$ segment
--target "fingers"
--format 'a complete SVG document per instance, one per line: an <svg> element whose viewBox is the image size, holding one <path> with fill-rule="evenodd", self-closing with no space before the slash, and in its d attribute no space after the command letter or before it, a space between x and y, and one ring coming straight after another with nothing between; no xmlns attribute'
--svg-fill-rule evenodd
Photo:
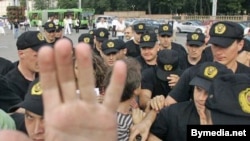
<svg viewBox="0 0 250 141"><path fill-rule="evenodd" d="M158 96L155 96L152 100L151 98L151 102L150 100L152 109L156 110L157 111L161 110L164 106L165 104L165 97L162 95Z"/></svg>
<svg viewBox="0 0 250 141"><path fill-rule="evenodd" d="M104 100L103 104L109 109L110 109L114 112L116 112L116 110L120 101L120 98L123 91L126 79L127 72L127 68L125 62L121 61L116 61L116 62L113 68L113 72L112 74L110 83L106 91Z"/></svg>
<svg viewBox="0 0 250 141"><path fill-rule="evenodd" d="M60 92L57 81L56 67L53 48L47 46L41 48L38 53L38 62L40 70L39 69L40 80L41 86L43 90L43 99L45 111L48 111L56 107L62 102Z"/></svg>
<svg viewBox="0 0 250 141"><path fill-rule="evenodd" d="M73 67L72 51L73 51L70 41L66 39L62 39L58 41L57 41L55 45L54 44L55 55L56 67L57 71L57 75L61 90L61 92L63 96L63 100L64 102L68 102L76 99L77 98L76 93L76 85L74 72Z"/></svg>
<svg viewBox="0 0 250 141"><path fill-rule="evenodd" d="M32 140L28 138L28 136L23 133L18 131L4 130L2 131L0 131L0 141L30 141Z"/></svg>
<svg viewBox="0 0 250 141"><path fill-rule="evenodd" d="M82 43L81 43L77 45L75 49L76 49L76 55L79 72L78 77L78 84L80 91L80 95L81 99L83 99L87 102L96 102L96 96L94 88L95 88L95 78L93 70L92 57L92 51L89 45Z"/></svg>

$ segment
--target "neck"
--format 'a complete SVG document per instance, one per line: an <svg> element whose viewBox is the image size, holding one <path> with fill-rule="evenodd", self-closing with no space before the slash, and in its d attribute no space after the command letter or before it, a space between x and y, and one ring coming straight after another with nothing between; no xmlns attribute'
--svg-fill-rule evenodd
<svg viewBox="0 0 250 141"><path fill-rule="evenodd" d="M130 107L131 104L131 100L130 99L126 101L120 103L117 109L117 112L124 114L130 114L131 105Z"/></svg>
<svg viewBox="0 0 250 141"><path fill-rule="evenodd" d="M237 61L232 61L232 62L226 65L228 69L231 69L235 74L237 67Z"/></svg>
<svg viewBox="0 0 250 141"><path fill-rule="evenodd" d="M193 65L195 65L200 61L201 57L202 56L200 56L196 58L195 58L188 56L188 62Z"/></svg>
<svg viewBox="0 0 250 141"><path fill-rule="evenodd" d="M18 69L24 77L26 79L30 81L33 81L35 78L35 72L33 72L28 69L24 67L23 66L21 62L19 62L18 67Z"/></svg>
<svg viewBox="0 0 250 141"><path fill-rule="evenodd" d="M212 123L211 115L209 110L205 108L203 109L197 110L198 114L200 118L200 124L203 125L211 125Z"/></svg>

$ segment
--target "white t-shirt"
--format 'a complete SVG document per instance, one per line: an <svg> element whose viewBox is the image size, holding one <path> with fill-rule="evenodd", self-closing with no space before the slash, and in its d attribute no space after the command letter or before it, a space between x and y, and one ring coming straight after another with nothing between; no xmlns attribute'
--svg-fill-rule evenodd
<svg viewBox="0 0 250 141"><path fill-rule="evenodd" d="M104 28L108 29L108 24L105 22L101 23L103 22L98 22L96 26L96 28Z"/></svg>
<svg viewBox="0 0 250 141"><path fill-rule="evenodd" d="M117 36L124 36L124 31L126 27L125 22L120 23L122 22L117 22L116 26L116 30L119 30L117 32ZM122 31L121 32L121 30L122 30Z"/></svg>

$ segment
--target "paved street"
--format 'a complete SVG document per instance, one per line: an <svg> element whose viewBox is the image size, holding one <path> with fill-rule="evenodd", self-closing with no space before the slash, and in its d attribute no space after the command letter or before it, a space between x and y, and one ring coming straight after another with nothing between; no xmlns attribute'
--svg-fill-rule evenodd
<svg viewBox="0 0 250 141"><path fill-rule="evenodd" d="M6 35L0 34L0 56L4 58L8 59L14 62L14 61L18 60L16 44L16 38L15 40L12 31L7 28L5 28ZM80 30L80 33L76 34L74 31L71 35L66 36L73 40L74 44L77 44L77 41L80 34L88 32L87 30ZM177 32L177 37L176 42L180 43L184 45L186 38L186 34L178 34ZM20 31L20 34L24 32L24 31L22 28ZM31 28L30 30L36 30L35 28Z"/></svg>

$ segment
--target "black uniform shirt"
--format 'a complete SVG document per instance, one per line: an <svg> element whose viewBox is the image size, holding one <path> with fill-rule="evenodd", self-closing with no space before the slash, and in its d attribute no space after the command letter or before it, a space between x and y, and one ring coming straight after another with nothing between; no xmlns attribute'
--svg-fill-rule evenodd
<svg viewBox="0 0 250 141"><path fill-rule="evenodd" d="M187 125L199 125L200 123L199 115L198 114L194 104L192 101L185 101L187 102L183 102L171 105L171 106L163 108L157 116L156 119L151 127L150 132L152 133L159 138L164 141L186 141L187 129Z"/></svg>
<svg viewBox="0 0 250 141"><path fill-rule="evenodd" d="M0 74L3 75L7 74L7 73L15 67L13 63L10 61L4 58L0 57Z"/></svg>
<svg viewBox="0 0 250 141"><path fill-rule="evenodd" d="M5 110L3 111L8 112L8 109L13 106L23 101L22 100L22 99L13 92L9 87L8 81L2 76L0 74L0 109Z"/></svg>
<svg viewBox="0 0 250 141"><path fill-rule="evenodd" d="M155 67L153 68L149 68L143 71L142 74L141 88L143 89L147 89L151 91L152 93L152 94L151 98L155 97L157 95L162 95L167 96L171 89L169 86L167 81L163 81L159 79L158 78L156 74L156 69Z"/></svg>
<svg viewBox="0 0 250 141"><path fill-rule="evenodd" d="M198 67L200 66L200 64L192 67L191 67L184 71L174 88L173 88L169 94L172 98L174 98L177 102L181 102L189 100L193 98L193 89L194 87L189 85L189 83L194 77L198 71ZM250 74L250 68L238 62L237 64L237 68L235 73L245 73Z"/></svg>
<svg viewBox="0 0 250 141"><path fill-rule="evenodd" d="M28 85L32 82L26 79L25 78L18 69L17 67L16 67L4 76L7 80L9 84L10 88L11 89L12 89L14 93L18 95L23 101L25 96L25 95L28 89Z"/></svg>
<svg viewBox="0 0 250 141"><path fill-rule="evenodd" d="M127 52L126 56L136 57L141 55L141 53L140 49L139 44L135 44L134 41L135 40L130 40L125 43L125 47L127 48Z"/></svg>

